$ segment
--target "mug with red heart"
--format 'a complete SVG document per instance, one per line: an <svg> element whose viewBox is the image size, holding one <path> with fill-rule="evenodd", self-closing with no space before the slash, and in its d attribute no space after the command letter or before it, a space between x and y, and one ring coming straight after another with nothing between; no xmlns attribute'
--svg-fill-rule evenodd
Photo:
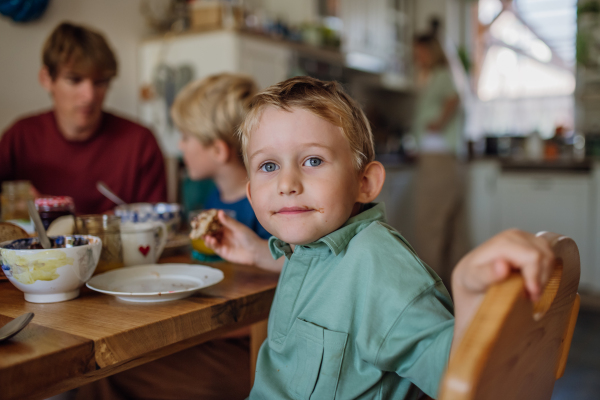
<svg viewBox="0 0 600 400"><path fill-rule="evenodd" d="M152 222L134 223L127 223L121 224L121 234L124 266L128 266L148 264L155 264L163 250L167 240L167 228L165 224L159 221Z"/></svg>

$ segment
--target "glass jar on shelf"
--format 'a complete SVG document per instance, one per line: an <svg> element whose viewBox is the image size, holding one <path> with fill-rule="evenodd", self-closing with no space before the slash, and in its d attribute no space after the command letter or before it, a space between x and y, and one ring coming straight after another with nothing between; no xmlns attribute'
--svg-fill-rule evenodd
<svg viewBox="0 0 600 400"><path fill-rule="evenodd" d="M27 200L33 200L33 197L30 181L22 180L16 181L6 181L2 183L2 192L0 196L1 212L1 219L5 221L12 220L29 220L29 215L27 207Z"/></svg>

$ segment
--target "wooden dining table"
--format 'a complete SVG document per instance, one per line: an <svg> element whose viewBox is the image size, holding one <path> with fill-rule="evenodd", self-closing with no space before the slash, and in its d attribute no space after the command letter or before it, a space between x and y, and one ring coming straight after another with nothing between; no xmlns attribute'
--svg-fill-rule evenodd
<svg viewBox="0 0 600 400"><path fill-rule="evenodd" d="M0 282L0 327L25 312L33 312L35 316L30 324L12 339L0 343L0 399L43 399L171 354L267 319L279 275L254 267L220 262L212 264L202 263L220 269L224 274L224 279L216 285L202 289L191 297L172 301L145 303L128 302L83 287L80 296L73 300L58 303L38 304L26 302L22 293L9 282ZM162 258L160 263L194 263L187 254Z"/></svg>

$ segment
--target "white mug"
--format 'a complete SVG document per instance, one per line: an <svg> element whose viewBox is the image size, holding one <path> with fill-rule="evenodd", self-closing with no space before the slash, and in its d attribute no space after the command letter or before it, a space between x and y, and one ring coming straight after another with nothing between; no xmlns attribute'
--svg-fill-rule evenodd
<svg viewBox="0 0 600 400"><path fill-rule="evenodd" d="M157 221L152 222L134 223L129 223L121 224L121 234L123 254L123 261L125 266L152 264L156 263L163 250L167 240L167 229L164 223Z"/></svg>

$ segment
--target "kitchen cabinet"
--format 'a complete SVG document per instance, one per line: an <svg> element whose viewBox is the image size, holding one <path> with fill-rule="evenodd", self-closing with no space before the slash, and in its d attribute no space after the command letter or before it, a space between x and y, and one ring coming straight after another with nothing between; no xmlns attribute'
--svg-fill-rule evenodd
<svg viewBox="0 0 600 400"><path fill-rule="evenodd" d="M412 23L415 14L416 2L409 0L372 0L368 1L358 0L340 0L340 16L343 23L343 36L342 49L346 57L346 64L352 68L381 74L381 85L389 89L403 91L410 87L412 58L412 42L415 31Z"/></svg>
<svg viewBox="0 0 600 400"><path fill-rule="evenodd" d="M532 232L538 232L544 230L551 231L566 235L574 239L579 248L581 265L581 285L594 287L593 283L600 278L600 273L596 278L592 260L592 233L593 219L589 217L593 215L592 202L592 184L589 173L583 174L572 174L512 173L510 174L501 174L498 180L498 229L502 230L514 227ZM598 285L600 290L600 281Z"/></svg>
<svg viewBox="0 0 600 400"><path fill-rule="evenodd" d="M473 247L480 245L498 232L497 215L497 183L500 172L500 164L494 161L478 161L469 165L468 176L469 187L467 201L469 231Z"/></svg>
<svg viewBox="0 0 600 400"><path fill-rule="evenodd" d="M531 232L551 231L566 235L574 239L579 248L581 264L581 290L586 291L600 292L600 252L595 244L600 230L600 220L598 216L598 197L600 189L600 167L597 166L588 172L574 172L567 169L549 172L503 171L499 163L494 161L472 162L470 170L470 223L474 244L478 245L500 231L511 228L517 228Z"/></svg>
<svg viewBox="0 0 600 400"><path fill-rule="evenodd" d="M413 193L415 170L413 166L386 166L386 178L381 191L375 202L378 203L382 202L385 204L387 221L388 224L397 230L411 243L415 244L414 233L414 198Z"/></svg>

